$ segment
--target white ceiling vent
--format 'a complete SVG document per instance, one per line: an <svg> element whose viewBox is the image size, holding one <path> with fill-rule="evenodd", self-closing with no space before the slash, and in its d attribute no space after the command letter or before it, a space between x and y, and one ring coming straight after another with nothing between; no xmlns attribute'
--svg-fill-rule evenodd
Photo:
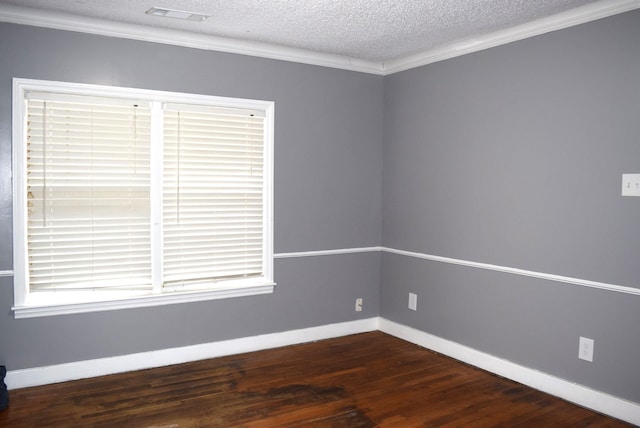
<svg viewBox="0 0 640 428"><path fill-rule="evenodd" d="M191 21L200 22L206 19L211 16L204 14L170 9L157 7L153 7L147 11L146 10L146 14L154 16L172 18Z"/></svg>

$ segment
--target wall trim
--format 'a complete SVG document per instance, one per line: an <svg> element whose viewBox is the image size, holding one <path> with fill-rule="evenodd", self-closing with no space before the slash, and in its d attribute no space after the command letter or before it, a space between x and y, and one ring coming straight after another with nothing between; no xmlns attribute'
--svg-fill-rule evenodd
<svg viewBox="0 0 640 428"><path fill-rule="evenodd" d="M640 295L640 288L631 287L576 278L546 273L539 272L516 268L451 258L385 247L381 247L383 252L427 260L464 266L530 277L552 281L565 283L587 287L635 295Z"/></svg>
<svg viewBox="0 0 640 428"><path fill-rule="evenodd" d="M479 37L463 40L447 46L412 55L383 64L384 74L387 75L475 52L563 29L640 8L640 3L636 0L601 0L571 10L500 31L489 33Z"/></svg>
<svg viewBox="0 0 640 428"><path fill-rule="evenodd" d="M520 40L573 26L640 8L639 0L602 0L555 15L471 39L460 40L444 47L427 51L386 62L368 61L342 55L322 53L256 42L251 42L188 32L121 23L58 12L41 10L20 6L0 4L0 21L49 28L158 43L280 60L381 75L388 75L413 68Z"/></svg>
<svg viewBox="0 0 640 428"><path fill-rule="evenodd" d="M514 363L474 349L380 317L379 322L379 330L396 337L429 349L490 372L574 403L611 416L636 425L640 425L640 404L619 398L557 377L549 374Z"/></svg>
<svg viewBox="0 0 640 428"><path fill-rule="evenodd" d="M292 345L361 333L377 330L378 317L371 318L287 331L174 348L110 357L31 368L8 371L5 381L9 389L16 389L94 377L183 363Z"/></svg>
<svg viewBox="0 0 640 428"><path fill-rule="evenodd" d="M274 254L274 258L278 259L281 258L290 258L309 257L331 255L347 254L369 252L377 252L381 251L382 247L376 246L372 247L345 248L341 249L322 250L310 251L294 252L282 253L278 253Z"/></svg>
<svg viewBox="0 0 640 428"><path fill-rule="evenodd" d="M156 43L266 58L361 72L382 75L384 71L379 63L333 54L328 54L258 42L253 42L176 30L166 29L140 25L123 23L87 17L60 12L41 10L20 6L0 4L0 21L47 28L70 31Z"/></svg>
<svg viewBox="0 0 640 428"><path fill-rule="evenodd" d="M274 259L280 259L310 257L373 252L383 252L426 260L494 271L536 278L555 282L559 282L616 292L634 295L640 295L640 288L631 287L552 274L504 266L452 258L386 247L374 246L370 247L363 247L307 251L279 253L274 253ZM13 270L0 270L0 277L5 277L13 276Z"/></svg>
<svg viewBox="0 0 640 428"><path fill-rule="evenodd" d="M363 247L310 251L279 253L274 254L274 259L279 259L309 257L372 252L378 251L420 259L488 270L557 282L610 291L640 296L640 288L626 286L559 275L493 264L477 262L440 256L417 252L409 251L381 246L374 246L370 247Z"/></svg>

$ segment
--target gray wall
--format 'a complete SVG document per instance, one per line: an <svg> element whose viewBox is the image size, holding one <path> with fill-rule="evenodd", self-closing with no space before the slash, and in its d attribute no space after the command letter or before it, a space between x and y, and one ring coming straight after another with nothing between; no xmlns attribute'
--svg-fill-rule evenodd
<svg viewBox="0 0 640 428"><path fill-rule="evenodd" d="M276 102L275 251L286 252L383 245L390 247L640 288L640 228L640 198L621 198L621 173L640 172L640 49L640 12L636 11L382 78L340 70L0 23L0 269L10 269L11 250L10 217L10 87L12 77L49 79L272 100ZM379 315L529 367L639 402L640 297L636 296L409 258L390 254L365 253L348 255L276 260L277 291L271 295L130 310L18 320L12 319L12 279L0 277L0 363L16 369L193 344L339 322ZM595 361L589 364L577 358L579 335L595 339ZM406 309L408 291L418 293L418 312ZM365 298L365 312L353 312L354 298Z"/></svg>
<svg viewBox="0 0 640 428"><path fill-rule="evenodd" d="M383 77L334 69L99 36L0 23L0 233L0 270L11 269L11 79L15 77L67 81L268 100L275 101L275 253L374 246L380 243L383 94ZM0 278L0 364L6 364L10 370L153 350L315 326L379 315L379 253L347 255L275 260L275 294L159 307L15 320L11 311L13 300L12 277ZM355 298L364 297L364 312L354 312Z"/></svg>
<svg viewBox="0 0 640 428"><path fill-rule="evenodd" d="M621 198L621 173L640 172L640 11L636 11L392 75L385 79L385 134L383 154L383 245L399 249L640 288L640 198ZM640 296L607 291L385 254L382 261L381 316L512 361L640 403ZM577 358L579 335L595 339L594 363L585 362ZM418 293L418 312L407 310L407 293Z"/></svg>

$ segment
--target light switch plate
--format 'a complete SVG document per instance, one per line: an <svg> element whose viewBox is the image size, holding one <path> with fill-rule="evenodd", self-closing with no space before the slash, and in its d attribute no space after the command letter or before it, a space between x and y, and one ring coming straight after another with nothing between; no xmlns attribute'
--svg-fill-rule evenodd
<svg viewBox="0 0 640 428"><path fill-rule="evenodd" d="M409 309L416 311L417 309L417 295L414 293L409 293L408 306Z"/></svg>

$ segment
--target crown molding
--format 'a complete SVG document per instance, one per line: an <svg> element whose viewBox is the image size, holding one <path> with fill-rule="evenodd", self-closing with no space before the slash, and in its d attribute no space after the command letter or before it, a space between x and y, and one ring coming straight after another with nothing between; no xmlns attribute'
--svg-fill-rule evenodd
<svg viewBox="0 0 640 428"><path fill-rule="evenodd" d="M368 61L341 55L324 53L257 42L252 42L181 31L157 28L121 23L57 12L40 10L19 6L0 4L0 21L5 22L144 41L286 61L380 75L387 75L535 36L581 24L640 8L640 0L602 0L575 9L520 25L508 29L461 41L439 48L385 62Z"/></svg>
<svg viewBox="0 0 640 428"><path fill-rule="evenodd" d="M464 40L436 49L412 55L382 64L384 75L392 74L436 62L491 48L497 46L574 26L640 8L640 0L603 0L558 14L526 23L503 30Z"/></svg>
<svg viewBox="0 0 640 428"><path fill-rule="evenodd" d="M0 22L4 22L78 32L157 43L214 51L259 57L347 70L380 75L384 74L381 64L340 55L329 54L257 42L252 42L175 30L150 27L104 20L51 11L38 10L31 8L4 4L0 4Z"/></svg>

